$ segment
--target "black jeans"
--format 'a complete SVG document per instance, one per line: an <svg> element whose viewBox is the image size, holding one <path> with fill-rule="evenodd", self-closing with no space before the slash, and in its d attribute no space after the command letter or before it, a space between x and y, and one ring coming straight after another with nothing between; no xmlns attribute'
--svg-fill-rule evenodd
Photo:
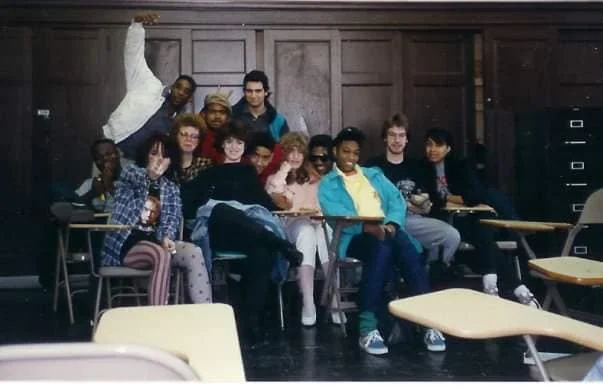
<svg viewBox="0 0 603 389"><path fill-rule="evenodd" d="M218 204L213 209L208 222L208 231L212 250L226 250L242 252L248 257L240 261L239 267L242 278L241 283L243 307L247 314L257 319L266 306L269 285L271 272L276 258L281 239L250 218L243 212L225 204Z"/></svg>

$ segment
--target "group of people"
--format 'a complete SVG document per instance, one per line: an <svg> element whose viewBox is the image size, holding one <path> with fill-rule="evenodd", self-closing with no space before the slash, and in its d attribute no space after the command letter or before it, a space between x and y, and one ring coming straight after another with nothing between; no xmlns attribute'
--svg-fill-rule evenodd
<svg viewBox="0 0 603 389"><path fill-rule="evenodd" d="M103 128L105 137L92 144L92 157L99 173L81 185L76 194L93 208L111 212L111 222L134 227L106 233L101 255L103 265L151 269L149 304L167 304L171 266L185 269L189 301L196 303L212 302L210 276L213 252L224 250L242 252L246 257L240 264L242 296L240 318L249 341L256 346L265 343L263 318L270 281L280 282L291 265L298 267L298 282L302 298L301 321L306 327L316 324L317 311L314 299L314 275L317 264L325 268L328 262L327 241L332 229L305 216L278 218L271 211L282 210L321 213L327 215L375 217L383 222L358 223L343 230L337 256L359 258L363 263L359 297L359 347L371 354L385 354L389 350L380 331L379 314L385 304L383 290L389 280L403 278L410 295L430 292L426 263L441 261L449 266L462 239L473 244L480 259L484 261L483 288L486 293L498 295L499 284L513 291L520 302L538 307L538 303L527 287L521 283L496 245L493 230L479 223L479 216L465 217L461 226L446 224L443 209L447 203L473 205L488 201L469 164L451 157L453 142L448 131L436 127L425 135L425 158L416 162L404 157L409 135L409 121L401 113L386 119L381 128L386 152L361 167L358 163L365 134L355 127L346 127L333 138L325 133L308 138L304 134L289 131L285 118L268 102L270 92L267 75L257 69L248 73L243 80L243 98L232 107L228 96L218 93L207 94L199 114L184 112L197 87L193 77L182 75L169 87L165 88L148 67L144 58L145 25L156 23L158 15L149 12L135 16L127 34L125 47L126 95ZM444 351L446 346L444 335L434 329L426 329L423 338L428 351ZM345 315L333 314L331 320L337 324L346 319Z"/></svg>

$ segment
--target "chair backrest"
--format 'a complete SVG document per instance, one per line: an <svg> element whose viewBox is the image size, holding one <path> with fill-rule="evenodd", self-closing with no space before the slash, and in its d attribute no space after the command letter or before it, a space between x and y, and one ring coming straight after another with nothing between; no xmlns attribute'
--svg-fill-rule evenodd
<svg viewBox="0 0 603 389"><path fill-rule="evenodd" d="M0 346L0 380L18 380L105 381L127 380L150 381L165 381L200 380L187 363L168 353L151 347L138 345L119 345L88 343L57 343L53 344L33 344Z"/></svg>
<svg viewBox="0 0 603 389"><path fill-rule="evenodd" d="M578 234L586 225L603 224L603 187L589 195L585 203L577 224L572 229L568 231L568 235L562 250L561 256L567 256L569 255L575 239Z"/></svg>
<svg viewBox="0 0 603 389"><path fill-rule="evenodd" d="M579 219L577 224L603 224L603 188L590 194L585 203Z"/></svg>

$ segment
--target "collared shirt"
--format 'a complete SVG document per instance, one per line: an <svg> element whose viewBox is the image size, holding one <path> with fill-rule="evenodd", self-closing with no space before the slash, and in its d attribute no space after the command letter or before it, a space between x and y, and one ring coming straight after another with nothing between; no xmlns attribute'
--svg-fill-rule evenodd
<svg viewBox="0 0 603 389"><path fill-rule="evenodd" d="M269 132L270 119L267 108L263 113L256 117L250 112L247 104L239 117L244 123L250 127L252 132Z"/></svg>
<svg viewBox="0 0 603 389"><path fill-rule="evenodd" d="M381 201L379 194L371 184L357 164L355 167L356 174L350 175L346 175L336 166L334 166L335 171L342 177L346 190L352 199L358 216L367 217L384 217Z"/></svg>
<svg viewBox="0 0 603 389"><path fill-rule="evenodd" d="M115 182L115 203L112 210L111 223L134 226L139 222L144 204L148 197L151 185L151 181L146 173L146 169L133 165L129 165L123 169L118 181ZM176 239L180 226L182 211L180 192L176 184L163 176L158 181L161 208L160 213L160 222L155 232L155 236L160 243L166 237ZM122 246L129 235L130 229L107 231L102 252L102 261L104 266L121 266L120 255Z"/></svg>

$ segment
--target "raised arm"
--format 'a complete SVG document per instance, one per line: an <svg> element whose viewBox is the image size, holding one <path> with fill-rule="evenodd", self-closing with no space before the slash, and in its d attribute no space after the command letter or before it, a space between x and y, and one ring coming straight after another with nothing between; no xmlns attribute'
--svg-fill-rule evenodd
<svg viewBox="0 0 603 389"><path fill-rule="evenodd" d="M152 72L148 66L145 57L145 31L144 26L156 24L159 18L159 14L152 12L143 12L135 15L128 29L124 49L124 60L126 84L127 91L144 87L149 84L161 84L161 82Z"/></svg>

